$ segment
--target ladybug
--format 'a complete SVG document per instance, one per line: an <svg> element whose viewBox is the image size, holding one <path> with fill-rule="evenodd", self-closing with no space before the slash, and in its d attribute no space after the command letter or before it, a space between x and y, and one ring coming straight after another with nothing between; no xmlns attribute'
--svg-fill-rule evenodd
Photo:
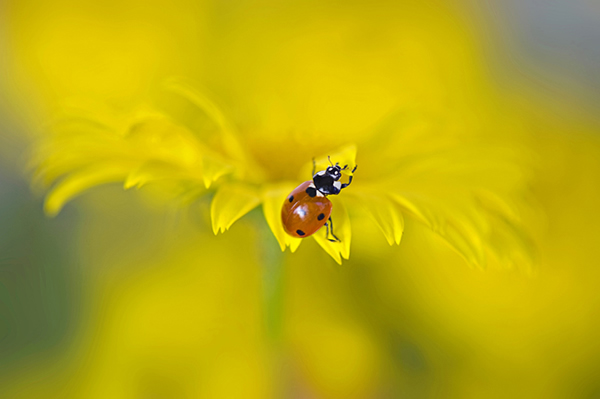
<svg viewBox="0 0 600 399"><path fill-rule="evenodd" d="M327 239L332 242L341 242L333 233L333 223L331 218L332 204L327 195L338 195L342 190L351 184L353 176L349 176L349 183L342 184L339 180L342 176L341 171L348 169L347 165L342 168L337 162L334 166L329 159L331 166L325 170L315 173L315 163L313 158L313 179L305 182L296 187L287 197L282 207L281 216L284 229L290 236L301 238L307 237L318 231L321 227L326 226L327 230L326 235ZM355 166L352 173L356 170L357 166Z"/></svg>

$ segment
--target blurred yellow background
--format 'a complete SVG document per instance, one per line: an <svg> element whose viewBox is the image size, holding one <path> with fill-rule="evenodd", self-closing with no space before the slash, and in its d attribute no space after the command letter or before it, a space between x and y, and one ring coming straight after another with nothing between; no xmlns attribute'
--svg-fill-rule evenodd
<svg viewBox="0 0 600 399"><path fill-rule="evenodd" d="M600 398L600 248L599 244L600 156L599 129L600 7L592 1L507 2L329 1L141 1L5 0L0 7L0 398ZM523 177L526 242L537 260L531 267L516 267L500 259L486 268L472 267L429 227L406 215L401 245L389 246L376 225L350 206L353 236L350 259L339 265L311 239L293 253L281 251L260 209L250 212L223 234L214 235L211 228L209 195L184 208L151 190L125 190L118 183L99 187L75 199L54 219L43 215L43 193L31 188L31 170L27 166L33 147L48 134L48 126L65 107L77 107L122 122L149 103L161 103L161 83L175 75L193 80L221 106L240 132L244 150L252 154L270 182L293 178L310 158L353 141L358 147L357 191L383 171L392 173L405 155L449 142L475 159L473 143L515 155L514 166ZM427 125L412 143L394 117L400 112ZM480 171L482 181L497 178Z"/></svg>

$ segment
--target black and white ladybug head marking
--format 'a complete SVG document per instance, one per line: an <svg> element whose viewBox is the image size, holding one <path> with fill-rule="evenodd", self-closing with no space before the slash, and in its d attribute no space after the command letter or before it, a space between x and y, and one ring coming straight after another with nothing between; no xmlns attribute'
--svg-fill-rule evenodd
<svg viewBox="0 0 600 399"><path fill-rule="evenodd" d="M325 172L325 175L330 176L334 181L338 181L341 177L341 172L342 168L338 165L336 164L335 166L331 166L327 168L324 172Z"/></svg>
<svg viewBox="0 0 600 399"><path fill-rule="evenodd" d="M334 165L333 164L326 169L318 172L313 176L313 182L316 189L320 192L325 195L335 195L339 194L341 190L345 185L343 186L341 182L339 181L342 175L341 171L347 169L347 165L343 167L343 168L339 166L339 162Z"/></svg>

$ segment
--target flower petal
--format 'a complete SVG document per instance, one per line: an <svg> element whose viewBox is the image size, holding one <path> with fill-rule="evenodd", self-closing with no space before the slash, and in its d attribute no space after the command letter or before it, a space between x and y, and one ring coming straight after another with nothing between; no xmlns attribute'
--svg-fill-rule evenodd
<svg viewBox="0 0 600 399"><path fill-rule="evenodd" d="M207 187L224 175L234 171L233 165L217 153L206 147L186 128L175 123L167 116L154 113L144 113L130 119L127 125L97 128L93 122L87 123L58 124L51 132L52 134L37 146L32 160L34 168L34 183L49 186L65 175L65 180L57 185L47 199L46 208L49 214L56 214L67 201L79 192L96 185L120 180L116 177L121 175L126 189L135 186L139 188L148 183L158 181L173 184L182 193L192 199L197 191L194 186ZM108 168L104 174L99 170L102 166ZM85 178L84 173L90 173L89 178Z"/></svg>
<svg viewBox="0 0 600 399"><path fill-rule="evenodd" d="M148 183L160 180L171 179L189 179L193 178L180 167L167 162L151 160L145 163L138 168L131 171L128 175L124 183L124 188L127 189L134 187L140 188ZM201 174L195 178L201 183L203 177Z"/></svg>
<svg viewBox="0 0 600 399"><path fill-rule="evenodd" d="M390 197L403 208L410 213L420 221L426 225L430 227L435 231L439 231L440 222L433 212L429 209L420 207L417 204L419 203L418 199L413 196L409 194L399 195L391 193Z"/></svg>
<svg viewBox="0 0 600 399"><path fill-rule="evenodd" d="M487 244L497 258L505 265L521 267L530 272L538 260L534 242L530 235L522 220L522 213L528 214L528 220L537 220L539 225L544 216L532 209L519 209L500 198L489 193L481 193L478 194L479 203L482 207L490 223L490 227L487 236Z"/></svg>
<svg viewBox="0 0 600 399"><path fill-rule="evenodd" d="M233 167L229 164L221 160L216 157L205 155L202 159L202 172L204 184L207 189L217 180L221 177L233 171Z"/></svg>
<svg viewBox="0 0 600 399"><path fill-rule="evenodd" d="M402 195L398 194L390 195L397 203L443 238L450 246L470 264L480 267L486 265L483 237L485 233L485 222L478 210L473 208L470 202L463 198L461 202L452 202L449 196L444 203L438 200L430 200L424 196L415 196L408 193Z"/></svg>
<svg viewBox="0 0 600 399"><path fill-rule="evenodd" d="M330 165L329 158L334 164L338 163L343 167L347 165L349 168L342 173L349 175L352 175L352 170L356 164L357 145L354 144L350 144L335 150L328 154L315 158L316 171L325 170ZM302 168L299 178L303 178L310 175L313 168L312 160Z"/></svg>
<svg viewBox="0 0 600 399"><path fill-rule="evenodd" d="M290 246L291 252L295 252L302 241L302 239L293 237L287 234L283 228L281 220L281 209L287 195L294 189L295 185L292 183L283 183L278 185L269 185L262 191L263 208L263 212L266 220L270 228L278 242L282 251L285 251L286 247Z"/></svg>
<svg viewBox="0 0 600 399"><path fill-rule="evenodd" d="M34 147L27 167L33 172L32 180L33 184L47 189L54 182L61 177L73 171L87 166L93 163L98 163L120 158L124 155L122 139L112 132L108 132L101 129L94 129L87 126L81 126L77 131L67 130L61 125L52 131L53 135L38 143Z"/></svg>
<svg viewBox="0 0 600 399"><path fill-rule="evenodd" d="M454 219L450 220L443 230L439 234L450 246L470 264L475 266L482 267L486 265L485 253L481 235L473 229L472 225L469 224L467 219Z"/></svg>
<svg viewBox="0 0 600 399"><path fill-rule="evenodd" d="M219 188L212 201L211 206L211 212L212 228L214 233L224 232L230 228L233 223L260 204L260 197L258 191L253 187L247 185L236 183L226 183Z"/></svg>
<svg viewBox="0 0 600 399"><path fill-rule="evenodd" d="M50 216L54 216L59 213L65 203L92 187L104 184L123 181L131 168L131 165L125 164L112 165L100 164L95 164L68 175L53 187L46 197L44 208L45 213Z"/></svg>
<svg viewBox="0 0 600 399"><path fill-rule="evenodd" d="M390 245L399 244L402 238L404 227L404 219L399 207L389 196L385 195L358 193L353 192L352 197L358 201L371 217L382 231Z"/></svg>
<svg viewBox="0 0 600 399"><path fill-rule="evenodd" d="M335 235L340 241L338 242L332 242L327 239L327 227L322 228L316 233L313 236L317 242L340 266L342 262L342 257L345 259L349 259L351 239L351 223L346 208L342 199L340 198L331 198L332 202L334 203L331 218L333 222L333 231Z"/></svg>
<svg viewBox="0 0 600 399"><path fill-rule="evenodd" d="M235 134L235 130L234 126L225 116L221 111L218 106L200 91L196 89L193 85L180 78L172 78L165 83L166 89L178 94L187 99L205 113L217 126L220 130L222 135L223 145L228 156L237 161L247 161L246 153Z"/></svg>

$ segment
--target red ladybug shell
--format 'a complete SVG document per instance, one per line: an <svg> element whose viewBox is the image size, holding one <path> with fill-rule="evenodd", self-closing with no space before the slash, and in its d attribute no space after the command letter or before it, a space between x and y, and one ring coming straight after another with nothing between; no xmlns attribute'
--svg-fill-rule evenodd
<svg viewBox="0 0 600 399"><path fill-rule="evenodd" d="M292 236L302 238L310 236L319 230L328 220L332 211L332 204L330 200L316 191L312 181L306 181L294 189L288 196L284 202L281 214L283 226L286 232ZM314 195L312 196L307 193L307 188Z"/></svg>

